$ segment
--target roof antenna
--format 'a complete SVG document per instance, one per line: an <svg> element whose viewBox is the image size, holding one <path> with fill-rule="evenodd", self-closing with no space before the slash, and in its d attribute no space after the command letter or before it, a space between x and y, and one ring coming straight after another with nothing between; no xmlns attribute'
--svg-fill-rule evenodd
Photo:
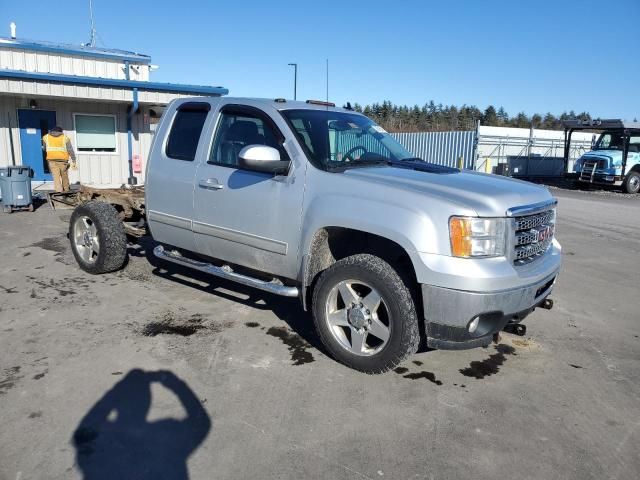
<svg viewBox="0 0 640 480"><path fill-rule="evenodd" d="M90 40L88 44L88 46L93 47L97 46L96 45L96 39L97 33L95 27L93 12L92 0L89 0L90 23L91 27L90 34Z"/></svg>

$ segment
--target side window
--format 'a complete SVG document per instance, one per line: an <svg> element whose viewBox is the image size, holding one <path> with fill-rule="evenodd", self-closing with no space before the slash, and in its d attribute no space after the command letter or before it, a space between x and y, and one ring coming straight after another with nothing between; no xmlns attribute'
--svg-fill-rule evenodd
<svg viewBox="0 0 640 480"><path fill-rule="evenodd" d="M218 124L212 149L210 154L209 163L233 167L237 166L239 153L245 147L249 145L264 145L275 148L280 151L281 158L285 158L286 154L282 146L278 141L279 136L269 122L265 121L261 116L233 110L223 111Z"/></svg>
<svg viewBox="0 0 640 480"><path fill-rule="evenodd" d="M640 135L631 135L629 139L629 152L638 153L640 153Z"/></svg>
<svg viewBox="0 0 640 480"><path fill-rule="evenodd" d="M600 138L600 139L597 146L599 148L604 149L608 148L611 143L611 134L603 134Z"/></svg>
<svg viewBox="0 0 640 480"><path fill-rule="evenodd" d="M210 107L208 103L199 103L197 104L183 104L177 111L170 131L166 149L167 156L173 159L192 161L194 160L197 148L207 115Z"/></svg>

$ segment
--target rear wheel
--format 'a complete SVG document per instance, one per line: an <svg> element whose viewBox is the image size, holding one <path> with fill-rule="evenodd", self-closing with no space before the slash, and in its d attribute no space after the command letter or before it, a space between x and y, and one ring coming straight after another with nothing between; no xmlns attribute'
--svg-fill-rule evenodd
<svg viewBox="0 0 640 480"><path fill-rule="evenodd" d="M78 206L74 211L71 217L69 231L69 237L74 256L80 267L88 273L99 274L111 272L122 268L127 258L127 241L123 225L116 210L107 203L93 201Z"/></svg>
<svg viewBox="0 0 640 480"><path fill-rule="evenodd" d="M324 345L333 357L351 368L371 374L382 373L393 368L417 350L419 342L418 320L411 294L396 271L386 262L373 255L359 254L340 260L323 272L314 288L313 297L313 314L315 326Z"/></svg>
<svg viewBox="0 0 640 480"><path fill-rule="evenodd" d="M623 188L626 193L632 194L636 194L640 192L640 173L635 171L631 171L627 176L624 183Z"/></svg>

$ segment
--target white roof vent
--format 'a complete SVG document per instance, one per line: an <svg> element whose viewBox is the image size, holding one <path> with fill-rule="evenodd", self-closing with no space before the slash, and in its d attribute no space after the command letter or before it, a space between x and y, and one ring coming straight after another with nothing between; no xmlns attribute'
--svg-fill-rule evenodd
<svg viewBox="0 0 640 480"><path fill-rule="evenodd" d="M10 35L11 39L16 39L16 24L15 22L11 22L10 25Z"/></svg>

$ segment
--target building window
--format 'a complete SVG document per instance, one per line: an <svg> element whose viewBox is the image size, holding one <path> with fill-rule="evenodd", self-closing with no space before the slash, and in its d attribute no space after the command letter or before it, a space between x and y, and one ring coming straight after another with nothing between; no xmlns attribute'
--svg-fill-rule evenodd
<svg viewBox="0 0 640 480"><path fill-rule="evenodd" d="M109 115L74 114L77 152L110 152L115 153L117 144L116 131L116 123L115 116Z"/></svg>

